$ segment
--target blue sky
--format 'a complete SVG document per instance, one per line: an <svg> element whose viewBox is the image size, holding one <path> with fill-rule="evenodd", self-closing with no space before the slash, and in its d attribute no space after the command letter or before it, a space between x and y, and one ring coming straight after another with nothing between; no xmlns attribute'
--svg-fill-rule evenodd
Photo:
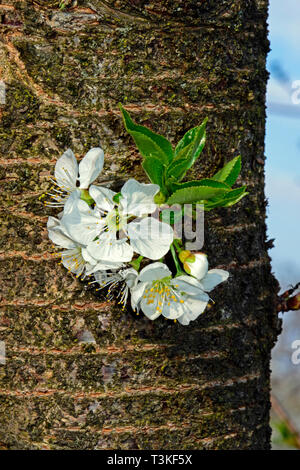
<svg viewBox="0 0 300 470"><path fill-rule="evenodd" d="M283 289L300 281L300 262L299 258L300 230L300 104L293 103L292 96L294 91L292 87L293 82L300 79L300 0L270 0L269 19L269 38L271 42L271 51L268 56L268 69L271 73L267 90L267 102L266 147L265 152L267 157L266 166L266 195L269 201L267 225L269 238L275 238L275 248L269 251L272 261L273 270ZM299 312L287 312L283 316L283 330L272 353L272 391L280 400L300 430L300 406L299 395L294 392L300 388L299 366L292 364L291 358L293 351L291 342L300 337L300 316ZM283 114L274 114L274 104L283 106L289 113ZM289 117L290 112L295 117Z"/></svg>
<svg viewBox="0 0 300 470"><path fill-rule="evenodd" d="M271 73L268 85L267 99L266 154L267 158L266 169L266 194L269 201L267 226L269 238L275 238L275 248L270 251L273 269L277 277L284 287L288 284L300 280L299 246L300 240L300 104L293 104L292 97L293 91L292 82L300 79L300 0L270 0L269 21L269 38L271 42L271 51L268 57L268 69ZM294 115L299 113L299 118L273 113L271 103L281 104L289 107ZM281 70L282 81L278 81L278 63Z"/></svg>

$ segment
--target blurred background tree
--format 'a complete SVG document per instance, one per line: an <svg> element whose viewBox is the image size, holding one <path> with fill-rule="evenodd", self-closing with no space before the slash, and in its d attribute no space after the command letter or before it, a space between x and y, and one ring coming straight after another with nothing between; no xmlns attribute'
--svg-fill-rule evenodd
<svg viewBox="0 0 300 470"><path fill-rule="evenodd" d="M267 67L270 73L267 90L266 165L266 193L269 203L267 214L268 235L275 239L274 247L270 252L274 272L280 283L282 292L298 282L300 278L299 249L300 226L299 222L300 208L300 157L299 153L300 125L299 85L300 73L299 51L300 37L299 23L300 13L300 6L298 0L287 0L284 4L277 0L271 0L268 19L271 48L268 58ZM275 347L272 354L272 388L273 392L292 420L297 429L300 430L300 409L299 388L300 382L299 365L293 363L291 359L294 351L292 347L293 342L300 339L300 321L299 312L288 312L283 315L283 330ZM286 444L279 439L280 435L275 428L274 437L276 441L273 446L283 448ZM278 422L278 416L274 412L274 422Z"/></svg>

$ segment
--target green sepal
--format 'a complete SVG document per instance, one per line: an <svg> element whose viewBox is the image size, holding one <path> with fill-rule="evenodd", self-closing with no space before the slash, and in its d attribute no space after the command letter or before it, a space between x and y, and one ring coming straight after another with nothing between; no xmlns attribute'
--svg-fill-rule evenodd
<svg viewBox="0 0 300 470"><path fill-rule="evenodd" d="M120 201L123 196L122 196L121 192L117 193L112 197L114 198L112 198L115 203L119 204Z"/></svg>
<svg viewBox="0 0 300 470"><path fill-rule="evenodd" d="M88 189L81 189L80 199L81 199L86 202L90 206L95 203L94 199L90 196Z"/></svg>
<svg viewBox="0 0 300 470"><path fill-rule="evenodd" d="M154 202L155 204L160 205L164 204L166 200L166 196L160 191L154 196Z"/></svg>

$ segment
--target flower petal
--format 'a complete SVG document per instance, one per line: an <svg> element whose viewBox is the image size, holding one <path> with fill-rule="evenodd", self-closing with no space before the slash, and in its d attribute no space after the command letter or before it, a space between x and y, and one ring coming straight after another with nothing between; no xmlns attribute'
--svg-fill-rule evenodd
<svg viewBox="0 0 300 470"><path fill-rule="evenodd" d="M219 269L210 269L206 275L200 282L202 286L205 291L209 292L214 289L217 285L227 280L229 276L229 272Z"/></svg>
<svg viewBox="0 0 300 470"><path fill-rule="evenodd" d="M137 222L132 222L128 224L127 229L128 235L130 239L130 243L134 251L139 254L152 260L156 260L159 259L167 253L173 240L173 229L167 224L159 221L152 217L147 217Z"/></svg>
<svg viewBox="0 0 300 470"><path fill-rule="evenodd" d="M196 319L201 313L203 313L206 307L208 302L206 302L189 297L185 302L185 311L183 315L178 318L178 321L183 325L187 325L192 321Z"/></svg>
<svg viewBox="0 0 300 470"><path fill-rule="evenodd" d="M77 248L69 250L64 251L61 256L61 260L63 265L70 271L78 276L84 271L85 266L85 262L82 257L81 253L81 249L78 246Z"/></svg>
<svg viewBox="0 0 300 470"><path fill-rule="evenodd" d="M70 192L76 189L76 183L78 176L78 164L74 154L70 148L57 160L55 167L55 173L54 171L56 181L59 187L60 187L68 192Z"/></svg>
<svg viewBox="0 0 300 470"><path fill-rule="evenodd" d="M196 253L191 255L195 257L195 261L193 262L186 261L185 263L186 263L189 269L189 274L200 280L207 274L208 270L208 263L207 256L203 253Z"/></svg>
<svg viewBox="0 0 300 470"><path fill-rule="evenodd" d="M99 261L101 262L97 262L97 264L93 265L90 264L89 267L89 271L88 269L87 274L94 274L94 273L102 271L102 274L104 274L103 272L110 270L114 270L119 269L125 266L123 263L103 262Z"/></svg>
<svg viewBox="0 0 300 470"><path fill-rule="evenodd" d="M123 197L121 200L122 212L133 215L140 216L152 213L156 210L157 206L154 202L154 196L158 193L160 189L158 185L154 184L150 184L140 183L133 179L129 179L123 186L121 190L121 193Z"/></svg>
<svg viewBox="0 0 300 470"><path fill-rule="evenodd" d="M197 295L190 296L189 295L190 299L197 300L202 300L200 301L204 302L208 303L210 299L209 295L205 292L202 292Z"/></svg>
<svg viewBox="0 0 300 470"><path fill-rule="evenodd" d="M115 205L113 198L116 193L108 188L92 185L89 190L89 193L94 200L96 204L97 208L98 208L103 211L108 212L112 211Z"/></svg>
<svg viewBox="0 0 300 470"><path fill-rule="evenodd" d="M143 296L145 288L146 288L147 284L146 282L140 282L130 290L131 294L131 305L133 310L136 311L138 308L138 306Z"/></svg>
<svg viewBox="0 0 300 470"><path fill-rule="evenodd" d="M73 240L83 245L86 245L97 237L101 231L104 225L104 221L100 217L96 217L93 210L89 207L87 203L82 200L78 200L73 203L72 210L68 211L68 213L63 216L61 220L62 225ZM94 255L91 253L92 257Z"/></svg>
<svg viewBox="0 0 300 470"><path fill-rule="evenodd" d="M133 268L128 268L124 270L119 272L120 276L123 278L129 288L133 288L136 284L138 277L138 272Z"/></svg>
<svg viewBox="0 0 300 470"><path fill-rule="evenodd" d="M85 261L91 265L95 266L97 263L97 261L93 256L92 257L85 246L83 249L82 247L82 256Z"/></svg>
<svg viewBox="0 0 300 470"><path fill-rule="evenodd" d="M179 298L176 302L173 300L169 299L169 301L167 300L163 303L162 310L162 314L165 318L172 319L176 319L183 315L184 313L184 306L183 304L179 302Z"/></svg>
<svg viewBox="0 0 300 470"><path fill-rule="evenodd" d="M87 189L92 182L96 179L101 172L103 168L104 160L104 154L102 148L93 148L88 151L84 158L82 160L79 165L79 174L80 188Z"/></svg>
<svg viewBox="0 0 300 470"><path fill-rule="evenodd" d="M63 248L70 249L77 247L73 240L63 233L61 229L61 225L59 220L55 218L50 216L48 219L47 226L49 239L55 244Z"/></svg>
<svg viewBox="0 0 300 470"><path fill-rule="evenodd" d="M85 276L89 276L95 272L95 265L92 265L88 263L86 263L85 268Z"/></svg>
<svg viewBox="0 0 300 470"><path fill-rule="evenodd" d="M131 246L126 242L126 239L118 240L114 238L106 238L100 235L99 239L88 244L87 248L89 253L98 260L101 260L101 262L128 262L132 260L133 254L133 250Z"/></svg>
<svg viewBox="0 0 300 470"><path fill-rule="evenodd" d="M71 212L74 208L74 206L77 207L80 197L81 193L79 188L75 188L71 193L67 199L64 206L63 210L64 211L60 214L65 215Z"/></svg>
<svg viewBox="0 0 300 470"><path fill-rule="evenodd" d="M98 270L104 270L102 271L111 270L118 270L126 265L120 262L116 262L110 261L112 262L106 261L104 263L104 261L97 264Z"/></svg>
<svg viewBox="0 0 300 470"><path fill-rule="evenodd" d="M202 294L202 293L207 297L208 297L204 292L204 290L202 286L198 280L193 277L187 275L183 275L175 278L171 280L171 283L178 291L183 292L187 294L192 296Z"/></svg>
<svg viewBox="0 0 300 470"><path fill-rule="evenodd" d="M172 274L168 267L163 263L159 262L155 262L148 265L141 270L139 274L139 281L144 282L150 282L162 279L171 275Z"/></svg>
<svg viewBox="0 0 300 470"><path fill-rule="evenodd" d="M150 303L148 298L145 299L143 295L141 302L141 309L143 312L149 319L154 320L160 316L161 314L160 310L157 309L158 305L158 296L157 294L151 302Z"/></svg>

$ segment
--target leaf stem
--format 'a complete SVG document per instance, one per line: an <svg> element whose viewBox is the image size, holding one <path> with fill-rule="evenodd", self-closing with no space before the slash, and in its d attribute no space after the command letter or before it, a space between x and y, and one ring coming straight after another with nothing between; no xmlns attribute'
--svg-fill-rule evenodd
<svg viewBox="0 0 300 470"><path fill-rule="evenodd" d="M182 247L181 249L180 243L181 245L182 241L178 239L174 239L173 243L177 251L177 253L180 253L183 249Z"/></svg>
<svg viewBox="0 0 300 470"><path fill-rule="evenodd" d="M138 271L139 271L141 262L143 260L143 256L141 254L138 258L130 262L130 263L135 270Z"/></svg>
<svg viewBox="0 0 300 470"><path fill-rule="evenodd" d="M185 274L181 268L180 263L177 257L176 251L174 247L174 241L173 243L170 247L170 249L174 262L176 269L176 275L175 277Z"/></svg>

